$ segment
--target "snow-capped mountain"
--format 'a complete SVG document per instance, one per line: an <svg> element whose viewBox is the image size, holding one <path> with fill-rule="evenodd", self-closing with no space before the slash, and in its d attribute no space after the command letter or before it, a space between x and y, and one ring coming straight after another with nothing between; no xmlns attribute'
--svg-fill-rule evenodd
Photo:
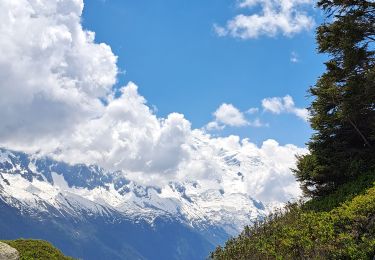
<svg viewBox="0 0 375 260"><path fill-rule="evenodd" d="M97 229L96 225L112 228L116 225L117 229L112 235L123 228L134 225L143 230L150 229L145 234L151 238L160 227L174 227L172 232L183 229L177 237L181 238L195 236L199 237L189 241L179 242L177 255L171 252L165 254L163 259L187 259L204 258L208 252L231 236L238 234L243 226L265 216L276 204L265 204L249 195L249 178L266 171L270 166L259 156L246 156L242 153L220 149L215 158L216 171L220 171L220 178L208 180L171 181L163 186L142 185L126 177L126 173L119 171L108 171L98 166L80 164L72 165L35 154L30 155L1 148L0 153L0 198L2 214L0 216L3 227L3 238L17 236L39 236L44 233L40 230L30 233L23 233L22 229L18 232L4 232L5 226L12 227L12 219L23 219L18 222L27 221L45 222L50 226L63 226L67 231L76 227L67 228L65 223L86 223L84 227L77 228L77 233L84 234L89 222L91 229ZM105 255L120 259L125 255L141 259L153 257L143 253L147 251L153 251L148 248L140 249L137 245L133 245L133 240L128 240L126 252L119 255L106 253ZM190 255L191 246L198 241L203 245L198 255ZM69 242L63 240L61 247L74 255L76 249L69 248ZM197 139L194 144L198 150L204 150L205 142ZM92 255L82 252L74 256L91 259ZM102 251L111 246L112 242L95 248ZM95 236L104 236L103 231L95 231ZM114 237L124 239L123 232ZM56 239L53 234L45 238L51 240ZM79 234L71 234L77 238L82 239ZM136 227L135 235L139 237L139 231ZM164 236L163 231L156 236ZM24 226L27 231L31 226ZM195 251L200 246L194 245ZM254 187L259 184L253 183Z"/></svg>
<svg viewBox="0 0 375 260"><path fill-rule="evenodd" d="M151 223L154 218L160 216L167 216L174 217L190 225L210 224L225 227L229 234L235 234L245 225L265 214L267 208L259 201L255 200L249 196L236 190L227 193L223 190L207 189L202 188L199 182L188 182L184 183L172 182L162 188L147 186L142 186L125 178L121 172L111 172L94 165L87 166L82 164L76 165L70 165L63 162L58 162L48 158L41 158L23 153L0 149L0 194L2 199L11 205L12 201L16 201L20 211L29 208L38 211L45 211L45 205L54 207L62 214L68 214L74 217L80 217L79 210L86 210L91 213L100 215L107 214L107 210L115 211L133 219L143 218ZM222 156L223 164L233 168L239 168L241 163L236 158L235 154L227 154L223 152ZM230 170L224 178L231 178L233 187L238 187L237 183L241 183L243 176L241 172ZM254 157L251 165L256 168L259 163Z"/></svg>

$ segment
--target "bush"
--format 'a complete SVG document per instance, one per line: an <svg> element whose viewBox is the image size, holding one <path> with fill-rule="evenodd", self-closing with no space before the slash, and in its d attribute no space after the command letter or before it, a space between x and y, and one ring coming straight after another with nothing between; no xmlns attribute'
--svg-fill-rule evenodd
<svg viewBox="0 0 375 260"><path fill-rule="evenodd" d="M52 260L73 260L73 258L64 256L62 252L46 241L40 240L34 240L19 239L15 240L0 241L6 243L14 248L19 252L20 256L20 260L47 260L45 259Z"/></svg>
<svg viewBox="0 0 375 260"><path fill-rule="evenodd" d="M362 179L342 187L328 199L319 201L313 200L305 204L299 203L288 204L284 210L276 212L261 222L256 224L252 227L246 227L239 236L228 241L223 248L219 246L211 255L211 259L371 259L375 254L375 187L374 183L365 191L359 189L364 185L366 178L370 178L370 174L365 176ZM345 198L350 198L344 202ZM327 211L322 210L324 207Z"/></svg>

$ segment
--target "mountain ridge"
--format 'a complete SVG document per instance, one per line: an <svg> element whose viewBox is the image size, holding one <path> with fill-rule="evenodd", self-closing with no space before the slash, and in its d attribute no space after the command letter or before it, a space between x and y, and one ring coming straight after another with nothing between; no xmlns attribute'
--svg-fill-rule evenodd
<svg viewBox="0 0 375 260"><path fill-rule="evenodd" d="M101 258L121 259L124 255L137 259L198 259L205 258L213 248L238 232L242 226L265 216L270 208L248 195L235 191L231 194L223 190L207 189L200 193L193 193L194 189L199 189L199 183L170 182L167 186L161 188L156 186L144 186L126 178L121 171L112 172L95 165L76 164L72 165L64 162L60 162L47 157L0 148L0 183L1 239L13 239L21 237L29 237L45 239L54 243L68 255L90 259L97 257L99 250ZM238 169L241 163L234 154L229 155L224 152L222 156L223 163L230 169L223 178L234 178L234 181L240 181L245 177ZM176 240L160 254L154 256L143 252L154 252L135 240L134 236L140 236L144 241L147 236L150 244L157 244L164 239ZM86 241L83 247L96 253L90 255L80 249L78 241ZM116 246L108 238L117 239L125 237L125 242ZM197 253L191 253L193 247L198 249ZM94 246L90 246L90 241L94 241ZM102 236L108 237L103 242ZM56 234L62 237L57 239ZM164 246L159 244L159 249Z"/></svg>

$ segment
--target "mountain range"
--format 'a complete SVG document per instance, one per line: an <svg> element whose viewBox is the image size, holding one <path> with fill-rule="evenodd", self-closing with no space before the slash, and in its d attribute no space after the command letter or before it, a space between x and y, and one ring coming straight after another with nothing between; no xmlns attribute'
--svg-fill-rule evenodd
<svg viewBox="0 0 375 260"><path fill-rule="evenodd" d="M0 239L35 238L49 240L68 255L83 259L204 259L216 246L224 243L229 237L237 235L243 227L263 217L279 204L266 204L250 196L243 188L245 184L244 178L252 173L261 171L266 166L260 157L254 156L245 157L239 153L222 150L217 156L217 162L222 169L221 182L225 179L226 189L209 188L198 181L172 181L162 187L141 184L127 178L123 171L109 171L96 165L77 164L73 165L36 154L30 154L0 148Z"/></svg>

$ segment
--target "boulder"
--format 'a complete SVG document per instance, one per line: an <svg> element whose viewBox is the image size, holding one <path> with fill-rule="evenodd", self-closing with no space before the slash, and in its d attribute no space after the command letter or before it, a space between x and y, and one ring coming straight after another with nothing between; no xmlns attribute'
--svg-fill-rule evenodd
<svg viewBox="0 0 375 260"><path fill-rule="evenodd" d="M10 246L7 244L0 242L0 260L19 260L19 255L18 251L14 248Z"/></svg>

